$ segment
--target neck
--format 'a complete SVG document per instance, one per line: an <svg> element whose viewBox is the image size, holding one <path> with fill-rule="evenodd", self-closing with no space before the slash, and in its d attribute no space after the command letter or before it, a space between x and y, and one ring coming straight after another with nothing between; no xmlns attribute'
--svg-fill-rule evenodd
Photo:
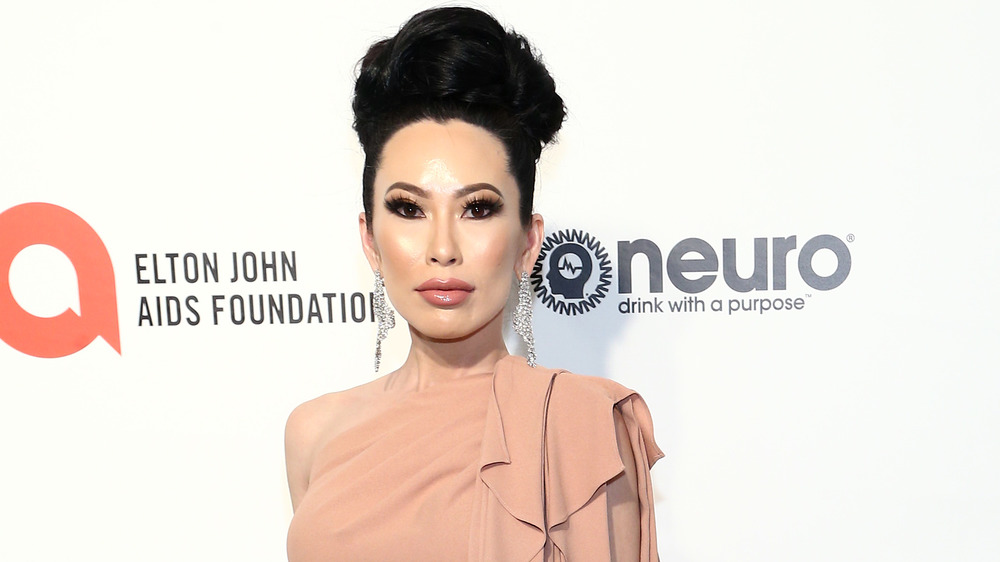
<svg viewBox="0 0 1000 562"><path fill-rule="evenodd" d="M462 376L492 372L497 362L509 354L502 338L502 312L484 327L469 335L457 340L439 340L428 338L410 326L411 346L407 358L395 374L396 382L407 388L419 390Z"/></svg>

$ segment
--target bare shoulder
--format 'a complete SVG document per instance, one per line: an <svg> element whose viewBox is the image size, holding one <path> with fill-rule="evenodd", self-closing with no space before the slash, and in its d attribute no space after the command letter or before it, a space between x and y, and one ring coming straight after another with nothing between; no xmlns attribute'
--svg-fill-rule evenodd
<svg viewBox="0 0 1000 562"><path fill-rule="evenodd" d="M298 441L309 441L313 437L326 431L340 419L350 416L350 412L346 411L351 409L352 401L351 397L355 388L343 391L329 393L307 401L299 405L290 413L286 426L286 439L291 437Z"/></svg>
<svg viewBox="0 0 1000 562"><path fill-rule="evenodd" d="M286 443L297 449L310 449L320 441L324 441L336 435L360 417L378 400L383 379L379 378L356 387L341 391L328 393L300 404L291 413L286 424Z"/></svg>
<svg viewBox="0 0 1000 562"><path fill-rule="evenodd" d="M297 507L299 501L308 487L310 470L316 453L322 446L366 414L378 400L383 383L381 378L356 387L342 391L329 393L305 402L296 407L289 415L285 428L285 447L286 467L293 508Z"/></svg>

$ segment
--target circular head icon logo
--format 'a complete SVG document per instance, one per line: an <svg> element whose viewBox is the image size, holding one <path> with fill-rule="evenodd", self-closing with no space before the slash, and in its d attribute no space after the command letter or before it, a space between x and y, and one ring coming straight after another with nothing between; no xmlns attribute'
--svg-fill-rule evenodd
<svg viewBox="0 0 1000 562"><path fill-rule="evenodd" d="M584 284L588 281L593 268L593 259L584 247L575 243L564 243L555 247L549 258L551 265L546 278L549 282L550 291L567 299L583 299Z"/></svg>
<svg viewBox="0 0 1000 562"><path fill-rule="evenodd" d="M562 230L546 236L532 273L532 281L536 294L547 307L561 314L571 315L582 314L596 307L607 294L611 279L611 267L606 250L599 241L588 233L576 230Z"/></svg>

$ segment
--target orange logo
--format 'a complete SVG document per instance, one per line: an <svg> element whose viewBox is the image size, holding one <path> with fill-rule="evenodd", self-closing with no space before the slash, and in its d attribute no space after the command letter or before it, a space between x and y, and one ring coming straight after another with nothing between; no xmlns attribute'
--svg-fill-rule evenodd
<svg viewBox="0 0 1000 562"><path fill-rule="evenodd" d="M79 216L61 207L45 203L26 203L0 213L0 339L15 349L32 356L50 358L68 356L84 348L100 336L121 355L114 275L111 260L104 244L95 231ZM71 308L52 318L37 317L22 309L11 293L9 274L13 260L23 249L36 244L50 245L67 256L77 272L80 310L79 316Z"/></svg>

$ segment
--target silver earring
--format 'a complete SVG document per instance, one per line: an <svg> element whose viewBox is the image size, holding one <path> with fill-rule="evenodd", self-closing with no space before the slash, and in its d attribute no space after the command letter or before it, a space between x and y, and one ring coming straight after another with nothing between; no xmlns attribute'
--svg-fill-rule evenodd
<svg viewBox="0 0 1000 562"><path fill-rule="evenodd" d="M376 270L375 275L374 298L373 313L377 322L377 332L375 356L375 371L378 372L381 358L381 342L386 338L388 330L395 326L395 314L388 304L385 294L384 287L384 281L380 271Z"/></svg>
<svg viewBox="0 0 1000 562"><path fill-rule="evenodd" d="M518 284L518 302L514 312L513 324L515 332L521 336L525 343L527 350L526 356L528 365L532 367L536 367L536 357L532 327L532 305L531 292L529 284L529 276L527 272L521 272Z"/></svg>

